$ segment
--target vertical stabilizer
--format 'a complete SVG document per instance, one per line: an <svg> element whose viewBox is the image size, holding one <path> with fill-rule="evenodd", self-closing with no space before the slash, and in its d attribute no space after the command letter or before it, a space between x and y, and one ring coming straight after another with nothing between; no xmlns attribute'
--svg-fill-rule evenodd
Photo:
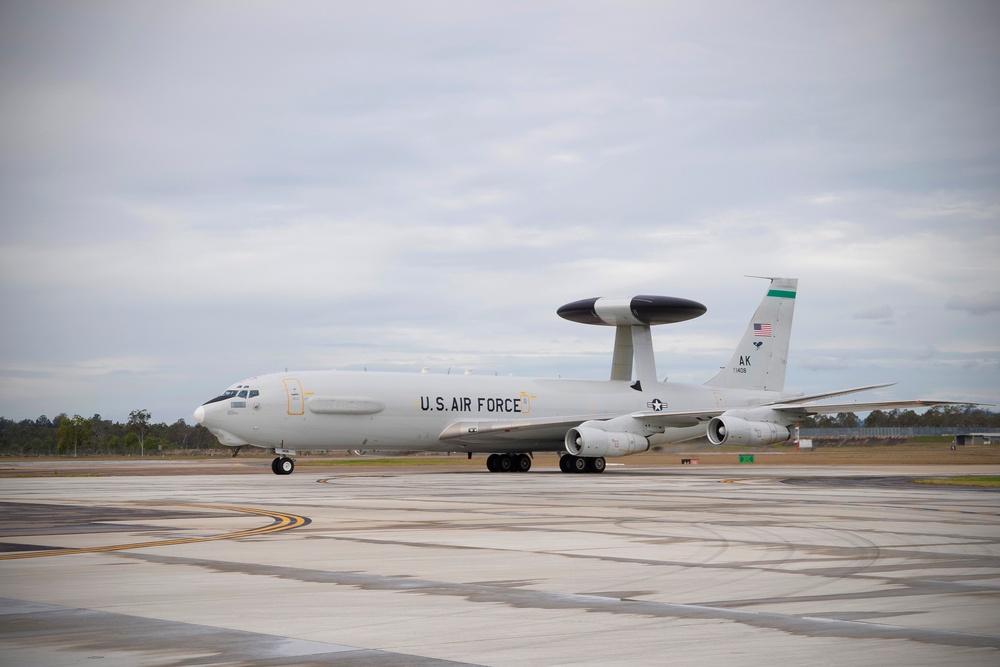
<svg viewBox="0 0 1000 667"><path fill-rule="evenodd" d="M770 278L770 288L758 307L741 340L728 363L707 385L726 388L783 391L784 385L787 357L797 286L797 278Z"/></svg>

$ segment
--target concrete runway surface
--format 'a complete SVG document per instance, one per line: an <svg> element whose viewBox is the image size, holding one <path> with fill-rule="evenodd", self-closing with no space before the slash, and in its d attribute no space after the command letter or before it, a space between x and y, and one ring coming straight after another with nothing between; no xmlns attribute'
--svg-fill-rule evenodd
<svg viewBox="0 0 1000 667"><path fill-rule="evenodd" d="M545 464L526 474L398 467L362 471L300 467L290 478L271 475L264 464L259 475L197 475L20 478L0 480L0 665L610 665L1000 665L1000 491L922 486L907 481L919 475L1000 474L997 467L919 469L914 467L756 467L610 468L604 475L566 475Z"/></svg>

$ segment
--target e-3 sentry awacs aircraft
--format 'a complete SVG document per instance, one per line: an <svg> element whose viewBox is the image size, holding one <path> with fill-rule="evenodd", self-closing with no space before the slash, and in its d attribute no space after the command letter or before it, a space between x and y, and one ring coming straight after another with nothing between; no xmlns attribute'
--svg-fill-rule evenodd
<svg viewBox="0 0 1000 667"><path fill-rule="evenodd" d="M726 366L702 386L657 381L650 326L686 321L707 312L701 303L674 297L591 298L566 304L556 311L564 318L581 323L616 327L610 379L606 381L439 374L325 371L268 374L244 380L197 408L193 416L227 446L236 449L247 445L274 450L273 473L285 476L293 471L296 452L317 449L456 452L489 454L486 467L492 472L530 470L532 452L564 452L559 464L562 472L604 472L607 459L645 452L652 446L707 436L713 444L766 445L789 440L791 426L809 415L939 405L950 401L889 401L818 405L817 400L888 386L876 385L811 395L783 391L797 279L770 277L770 286Z"/></svg>

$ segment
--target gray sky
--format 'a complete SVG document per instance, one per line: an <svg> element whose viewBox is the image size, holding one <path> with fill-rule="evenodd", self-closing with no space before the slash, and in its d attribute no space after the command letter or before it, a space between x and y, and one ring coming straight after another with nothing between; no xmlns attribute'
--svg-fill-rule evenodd
<svg viewBox="0 0 1000 667"><path fill-rule="evenodd" d="M579 298L650 293L696 299L710 310L698 320L653 330L659 372L675 381L704 382L728 357L767 284L744 274L800 278L787 389L812 392L897 380L875 398L948 398L1000 404L1000 6L994 2L365 2L30 2L0 4L0 415L17 419L65 413L124 420L133 408L150 409L154 421L174 422L239 378L278 370L319 368L492 373L606 379L614 332L560 320L554 309Z"/></svg>

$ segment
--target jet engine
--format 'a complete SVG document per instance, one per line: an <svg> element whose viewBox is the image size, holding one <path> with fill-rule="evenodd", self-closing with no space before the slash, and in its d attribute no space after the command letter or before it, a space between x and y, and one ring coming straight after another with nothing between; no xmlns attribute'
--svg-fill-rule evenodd
<svg viewBox="0 0 1000 667"><path fill-rule="evenodd" d="M589 426L585 423L580 426L568 430L565 437L565 448L569 454L582 457L618 457L645 451L649 449L649 442L647 438L637 434L622 432L610 432Z"/></svg>
<svg viewBox="0 0 1000 667"><path fill-rule="evenodd" d="M707 436L711 443L715 445L729 444L744 445L766 445L786 441L789 437L791 432L784 426L771 422L753 422L734 417L724 415L711 419L708 425Z"/></svg>

